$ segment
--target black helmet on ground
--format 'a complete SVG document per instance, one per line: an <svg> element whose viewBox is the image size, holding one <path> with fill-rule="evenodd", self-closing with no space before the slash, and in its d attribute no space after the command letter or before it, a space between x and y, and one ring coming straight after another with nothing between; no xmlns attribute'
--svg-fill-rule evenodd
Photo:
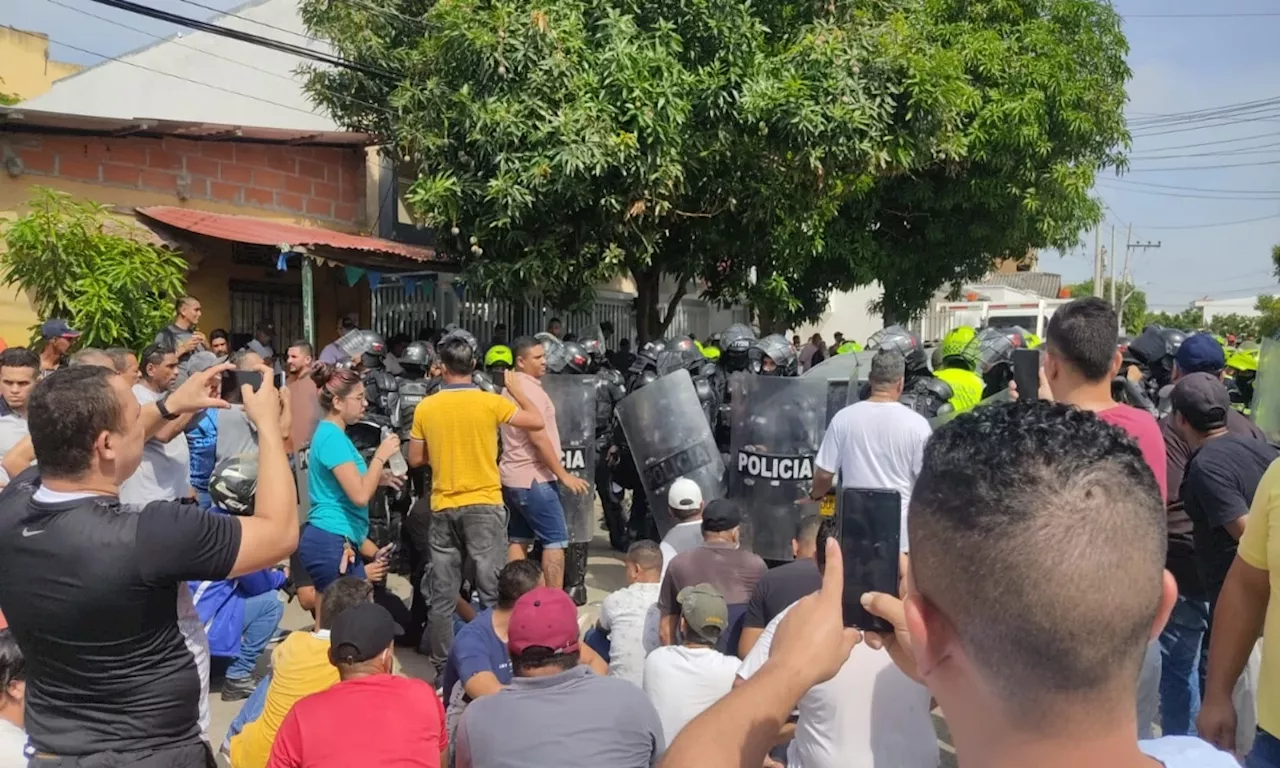
<svg viewBox="0 0 1280 768"><path fill-rule="evenodd" d="M238 455L224 459L215 466L209 481L209 494L213 505L233 515L242 516L249 516L253 514L258 472L258 459L252 455Z"/></svg>

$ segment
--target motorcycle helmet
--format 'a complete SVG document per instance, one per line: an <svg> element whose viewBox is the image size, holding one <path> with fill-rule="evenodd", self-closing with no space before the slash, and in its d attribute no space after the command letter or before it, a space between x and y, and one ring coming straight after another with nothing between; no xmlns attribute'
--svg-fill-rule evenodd
<svg viewBox="0 0 1280 768"><path fill-rule="evenodd" d="M719 346L723 363L728 372L743 371L747 369L749 361L748 356L748 351L757 338L756 333L749 325L738 323L730 326L720 335Z"/></svg>
<svg viewBox="0 0 1280 768"><path fill-rule="evenodd" d="M581 344L575 341L567 341L562 344L563 349L564 361L560 372L568 374L588 374L591 366L591 359L588 353Z"/></svg>
<svg viewBox="0 0 1280 768"><path fill-rule="evenodd" d="M249 516L253 514L258 472L258 458L252 455L238 455L224 459L215 466L209 481L209 494L213 505L233 515L240 516Z"/></svg>
<svg viewBox="0 0 1280 768"><path fill-rule="evenodd" d="M419 369L424 372L432 366L435 356L433 347L429 342L421 341L416 341L409 344L405 349L399 360L402 367L411 367L415 369Z"/></svg>
<svg viewBox="0 0 1280 768"><path fill-rule="evenodd" d="M702 352L704 357L709 360L714 361L720 360L721 352L719 348L710 344L704 345L703 346Z"/></svg>
<svg viewBox="0 0 1280 768"><path fill-rule="evenodd" d="M926 356L918 336L898 324L886 327L872 336L865 347L873 352L883 349L893 349L902 354L908 374L928 370Z"/></svg>
<svg viewBox="0 0 1280 768"><path fill-rule="evenodd" d="M514 357L511 349L505 345L494 345L487 350L484 359L484 367L487 369L492 369L500 367L504 370L514 366Z"/></svg>
<svg viewBox="0 0 1280 768"><path fill-rule="evenodd" d="M749 372L761 375L784 376L796 375L798 358L796 350L784 336L777 334L772 334L755 342L749 349Z"/></svg>
<svg viewBox="0 0 1280 768"><path fill-rule="evenodd" d="M960 326L949 332L944 338L941 346L942 362L946 364L967 367L971 369L976 365L976 349L972 350L972 354L966 354L977 333L975 329L969 326Z"/></svg>

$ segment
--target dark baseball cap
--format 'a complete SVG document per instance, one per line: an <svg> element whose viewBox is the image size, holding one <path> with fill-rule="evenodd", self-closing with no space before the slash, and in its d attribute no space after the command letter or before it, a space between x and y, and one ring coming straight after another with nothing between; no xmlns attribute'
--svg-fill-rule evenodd
<svg viewBox="0 0 1280 768"><path fill-rule="evenodd" d="M349 664L363 662L374 658L386 650L403 631L385 608L374 603L361 603L345 610L334 619L330 633L330 660L335 664Z"/></svg>
<svg viewBox="0 0 1280 768"><path fill-rule="evenodd" d="M44 322L41 327L42 338L46 340L57 338L75 339L81 337L81 332L70 327L66 320L59 318L52 318Z"/></svg>
<svg viewBox="0 0 1280 768"><path fill-rule="evenodd" d="M712 643L717 642L728 625L728 613L727 604L722 594L710 583L701 583L696 585L683 588L677 595L677 601L681 607L681 614L692 632Z"/></svg>
<svg viewBox="0 0 1280 768"><path fill-rule="evenodd" d="M538 587L520 597L513 608L508 625L508 648L511 654L519 654L532 647L545 647L558 654L577 651L579 646L579 633L577 609L571 598L563 590L550 587Z"/></svg>
<svg viewBox="0 0 1280 768"><path fill-rule="evenodd" d="M1215 376L1208 373L1199 372L1183 376L1175 385L1171 395L1172 409L1186 419L1194 429L1204 431L1225 427L1230 404L1230 397L1224 384Z"/></svg>
<svg viewBox="0 0 1280 768"><path fill-rule="evenodd" d="M701 531L706 532L721 532L731 530L740 526L741 518L736 504L726 499L716 499L707 503L703 511Z"/></svg>
<svg viewBox="0 0 1280 768"><path fill-rule="evenodd" d="M1177 352L1175 359L1179 372L1184 375L1199 372L1216 374L1226 368L1225 353L1218 341L1208 334L1195 334L1185 339Z"/></svg>

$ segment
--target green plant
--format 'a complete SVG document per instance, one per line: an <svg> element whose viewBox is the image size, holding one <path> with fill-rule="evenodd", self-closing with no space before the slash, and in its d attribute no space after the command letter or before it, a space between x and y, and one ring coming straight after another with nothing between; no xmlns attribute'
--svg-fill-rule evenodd
<svg viewBox="0 0 1280 768"><path fill-rule="evenodd" d="M1148 313L1143 320L1142 327L1155 324L1168 328L1173 328L1185 330L1195 330L1200 328L1204 323L1203 309L1191 307L1174 314L1164 312Z"/></svg>
<svg viewBox="0 0 1280 768"><path fill-rule="evenodd" d="M1135 287L1131 282L1123 281L1116 284L1117 296L1121 297L1124 310L1123 323L1127 334L1136 335L1146 323L1147 309L1147 298L1145 292ZM1092 278L1083 282L1067 286L1071 298L1092 297L1094 284ZM1112 280L1105 277L1102 298L1109 298Z"/></svg>
<svg viewBox="0 0 1280 768"><path fill-rule="evenodd" d="M628 273L635 281L639 339L664 333L686 286L699 285L710 300L754 306L766 326L778 327L823 313L831 291L881 283L886 316L906 316L923 309L939 287L983 276L1000 257L1021 256L1030 248L1067 247L1101 214L1089 191L1101 170L1123 165L1126 44L1119 16L1106 0L694 0L688 3L623 0L381 0L376 4L301 0L300 12L311 33L329 40L344 58L391 76L330 68L310 70L308 90L343 126L379 135L411 184L405 199L413 216L465 262L468 283L497 296L538 290L554 307L586 302L599 282Z"/></svg>
<svg viewBox="0 0 1280 768"><path fill-rule="evenodd" d="M127 229L111 218L108 208L93 202L73 200L71 195L39 187L28 204L31 211L2 229L6 252L0 256L0 281L7 286L18 286L29 294L41 318L63 317L83 333L82 343L87 346L122 346L136 350L152 342L157 332L170 320L175 300L184 293L187 262L178 253L130 238Z"/></svg>
<svg viewBox="0 0 1280 768"><path fill-rule="evenodd" d="M1223 336L1234 336L1240 339L1252 338L1258 335L1258 318L1231 313L1233 314L1217 315L1209 322L1209 329L1212 333Z"/></svg>

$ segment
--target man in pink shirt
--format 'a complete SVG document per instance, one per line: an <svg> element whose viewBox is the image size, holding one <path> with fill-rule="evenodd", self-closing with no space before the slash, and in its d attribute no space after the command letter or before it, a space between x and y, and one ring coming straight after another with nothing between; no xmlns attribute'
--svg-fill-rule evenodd
<svg viewBox="0 0 1280 768"><path fill-rule="evenodd" d="M541 385L541 379L546 373L545 349L540 341L524 335L514 341L515 367L504 375L521 378L521 389L544 419L546 428L535 433L504 425L500 427L502 448L499 470L505 503L508 509L509 560L523 559L536 539L542 546L541 564L547 586L562 590L564 578L564 553L569 537L559 489L560 482L573 493L585 493L586 484L566 471L562 465L560 443L553 404Z"/></svg>

